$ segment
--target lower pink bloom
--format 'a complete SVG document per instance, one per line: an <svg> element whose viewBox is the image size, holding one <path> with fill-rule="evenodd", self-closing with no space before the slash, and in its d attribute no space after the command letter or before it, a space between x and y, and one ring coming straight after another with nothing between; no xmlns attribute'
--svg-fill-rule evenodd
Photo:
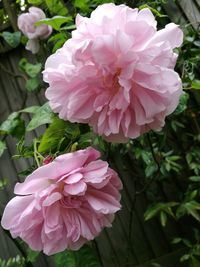
<svg viewBox="0 0 200 267"><path fill-rule="evenodd" d="M34 250L43 250L45 254L50 255L68 249L77 250L87 241L92 239L99 234L102 228L111 226L114 217L114 213L120 209L120 195L119 191L122 187L120 180L116 172L108 167L108 163L99 159L100 153L91 147L86 149L60 156L50 163L39 168L29 175L23 183L17 183L14 192L19 195L13 198L6 206L1 223L4 228L9 230L14 238L19 237L23 239Z"/></svg>

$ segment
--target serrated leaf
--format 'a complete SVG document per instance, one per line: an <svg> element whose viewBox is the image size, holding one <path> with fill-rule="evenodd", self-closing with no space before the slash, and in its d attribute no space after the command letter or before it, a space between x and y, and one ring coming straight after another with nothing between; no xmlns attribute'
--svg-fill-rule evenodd
<svg viewBox="0 0 200 267"><path fill-rule="evenodd" d="M49 151L54 151L57 147L59 143L59 141L63 138L65 134L65 130L67 126L67 123L64 121L56 117L53 120L53 121L46 130L42 137L40 144L38 148L38 151L41 153Z"/></svg>
<svg viewBox="0 0 200 267"><path fill-rule="evenodd" d="M0 141L0 156L1 156L6 148L6 143L4 141Z"/></svg>
<svg viewBox="0 0 200 267"><path fill-rule="evenodd" d="M45 24L50 26L54 29L58 31L60 30L61 25L67 22L72 22L72 17L70 16L66 17L62 16L53 16L55 17L43 19L36 22L35 25L35 26L39 26Z"/></svg>
<svg viewBox="0 0 200 267"><path fill-rule="evenodd" d="M27 131L31 131L40 126L44 124L47 124L52 123L54 115L54 114L51 109L48 103L49 102L47 102L37 110L34 114L32 119L29 123L26 128Z"/></svg>
<svg viewBox="0 0 200 267"><path fill-rule="evenodd" d="M20 43L21 36L21 32L18 31L18 32L11 33L11 32L4 31L1 35L4 39L10 46L14 48L18 46Z"/></svg>

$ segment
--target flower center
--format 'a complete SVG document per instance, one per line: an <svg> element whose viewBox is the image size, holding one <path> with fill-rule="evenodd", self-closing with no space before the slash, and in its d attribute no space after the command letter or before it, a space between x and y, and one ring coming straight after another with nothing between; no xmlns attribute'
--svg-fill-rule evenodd
<svg viewBox="0 0 200 267"><path fill-rule="evenodd" d="M121 72L121 68L117 68L117 69L114 75L113 74L109 74L105 76L104 77L103 83L104 87L109 89L109 90L113 96L118 93L119 89L120 91L121 85L119 83L119 78L118 78Z"/></svg>

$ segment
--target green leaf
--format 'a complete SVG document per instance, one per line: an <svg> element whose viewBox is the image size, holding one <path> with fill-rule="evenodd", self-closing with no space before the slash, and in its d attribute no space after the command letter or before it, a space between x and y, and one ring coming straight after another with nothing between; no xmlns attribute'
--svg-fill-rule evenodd
<svg viewBox="0 0 200 267"><path fill-rule="evenodd" d="M193 244L191 244L190 240L186 239L187 238L182 238L182 241L184 244L185 245L189 248L192 248L193 246Z"/></svg>
<svg viewBox="0 0 200 267"><path fill-rule="evenodd" d="M158 204L155 204L149 207L145 213L144 215L145 221L146 221L154 217L160 210L162 206L160 203L156 203Z"/></svg>
<svg viewBox="0 0 200 267"><path fill-rule="evenodd" d="M199 90L200 88L200 80L194 79L196 80L193 80L191 85L192 89L196 89Z"/></svg>
<svg viewBox="0 0 200 267"><path fill-rule="evenodd" d="M42 64L40 63L35 64L27 63L26 62L25 68L25 72L32 78L36 77L41 71L42 67Z"/></svg>
<svg viewBox="0 0 200 267"><path fill-rule="evenodd" d="M55 15L65 16L68 12L67 8L65 8L67 7L63 5L60 0L45 0L47 6L51 14L57 14Z"/></svg>
<svg viewBox="0 0 200 267"><path fill-rule="evenodd" d="M19 61L18 66L19 64L19 69L24 72L30 77L33 78L37 76L41 71L42 67L42 64L40 63L33 64L28 62L26 58L23 58Z"/></svg>
<svg viewBox="0 0 200 267"><path fill-rule="evenodd" d="M49 42L58 42L58 40L61 40L66 41L68 38L66 33L64 32L61 32L57 33L49 38L48 41Z"/></svg>
<svg viewBox="0 0 200 267"><path fill-rule="evenodd" d="M27 261L30 262L35 262L40 253L41 252L30 250L32 249L28 248L27 253Z"/></svg>
<svg viewBox="0 0 200 267"><path fill-rule="evenodd" d="M65 267L63 266L70 267L102 267L95 253L92 248L87 245L86 245L77 251L66 251L55 255L55 262L56 267Z"/></svg>
<svg viewBox="0 0 200 267"><path fill-rule="evenodd" d="M40 80L36 77L34 78L32 78L27 80L25 86L28 92L33 92L37 90L39 88L40 84Z"/></svg>
<svg viewBox="0 0 200 267"><path fill-rule="evenodd" d="M200 176L193 176L189 177L190 180L194 182L200 182Z"/></svg>
<svg viewBox="0 0 200 267"><path fill-rule="evenodd" d="M31 113L36 113L36 111L41 107L39 106L31 106L29 107L28 107L20 111L20 112Z"/></svg>
<svg viewBox="0 0 200 267"><path fill-rule="evenodd" d="M165 212L161 211L160 214L160 221L162 226L165 227L167 222L167 216Z"/></svg>
<svg viewBox="0 0 200 267"><path fill-rule="evenodd" d="M4 141L0 141L0 156L1 156L6 148L6 145Z"/></svg>
<svg viewBox="0 0 200 267"><path fill-rule="evenodd" d="M147 8L150 9L153 14L158 17L167 17L167 15L164 15L160 13L157 9L153 8L147 4L144 4L140 6L139 7L140 10Z"/></svg>
<svg viewBox="0 0 200 267"><path fill-rule="evenodd" d="M65 136L65 130L67 126L67 123L64 121L56 117L53 120L52 124L48 127L42 137L40 144L38 148L38 152L43 153L41 152L54 151L57 147L58 145L60 140Z"/></svg>
<svg viewBox="0 0 200 267"><path fill-rule="evenodd" d="M57 41L54 46L52 50L53 53L55 53L58 49L62 47L66 40L62 39L58 41Z"/></svg>
<svg viewBox="0 0 200 267"><path fill-rule="evenodd" d="M197 201L193 200L192 201L186 202L179 206L179 208L177 210L176 214L178 218L179 218L186 214L193 216L197 221L200 221L200 216L198 212L196 211L200 210L200 205Z"/></svg>
<svg viewBox="0 0 200 267"><path fill-rule="evenodd" d="M183 92L180 98L178 107L176 109L173 114L177 115L181 113L186 110L188 101L189 99L189 94L185 92Z"/></svg>
<svg viewBox="0 0 200 267"><path fill-rule="evenodd" d="M8 260L4 260L0 259L0 266L3 267L23 267L27 266L25 262L25 259L22 257L18 255L17 256L13 258L9 258Z"/></svg>
<svg viewBox="0 0 200 267"><path fill-rule="evenodd" d="M59 253L54 256L55 262L55 267L65 267L63 266L70 267L77 267L76 262L75 253L72 251L64 251L66 252Z"/></svg>
<svg viewBox="0 0 200 267"><path fill-rule="evenodd" d="M71 25L62 27L59 29L63 31L64 30L66 30L68 31L76 29L76 25L74 24Z"/></svg>
<svg viewBox="0 0 200 267"><path fill-rule="evenodd" d="M29 123L26 128L27 131L31 131L40 126L44 124L48 124L52 122L53 120L54 114L50 108L49 104L47 102L37 110L34 114L32 119Z"/></svg>
<svg viewBox="0 0 200 267"><path fill-rule="evenodd" d="M18 46L20 43L21 36L21 32L18 31L18 32L11 33L6 31L4 31L1 35L4 39L10 46L14 48Z"/></svg>
<svg viewBox="0 0 200 267"><path fill-rule="evenodd" d="M180 259L180 263L181 262L189 260L190 256L189 254L187 254L183 255Z"/></svg>
<svg viewBox="0 0 200 267"><path fill-rule="evenodd" d="M3 134L12 134L16 128L19 123L20 117L19 112L15 112L11 113L5 121L1 124L0 129L0 133Z"/></svg>
<svg viewBox="0 0 200 267"><path fill-rule="evenodd" d="M8 184L9 183L8 179L4 179L2 180L1 178L0 183L0 190L5 189L5 188Z"/></svg>
<svg viewBox="0 0 200 267"><path fill-rule="evenodd" d="M35 6L40 5L43 3L43 0L28 0L28 3L32 5L37 5Z"/></svg>
<svg viewBox="0 0 200 267"><path fill-rule="evenodd" d="M93 133L92 132L88 132L90 133L81 134L79 139L78 142L78 147L81 149L83 149L91 145L93 136Z"/></svg>
<svg viewBox="0 0 200 267"><path fill-rule="evenodd" d="M43 24L49 25L50 26L54 29L58 31L60 30L61 25L67 22L72 22L72 17L70 16L66 17L62 16L55 16L51 18L48 18L40 20L35 23L35 26L39 26Z"/></svg>
<svg viewBox="0 0 200 267"><path fill-rule="evenodd" d="M178 203L174 202L169 202L165 203L159 202L161 203L157 203L150 206L147 210L144 215L145 220L148 220L152 218L159 212L164 211L170 215L170 216L174 217L174 214L172 212L171 207L177 206Z"/></svg>
<svg viewBox="0 0 200 267"><path fill-rule="evenodd" d="M77 123L73 123L67 122L67 126L65 132L66 130L66 135L69 139L73 141L74 140L80 135L79 125Z"/></svg>
<svg viewBox="0 0 200 267"><path fill-rule="evenodd" d="M74 5L75 7L80 9L82 12L86 12L86 13L90 11L89 4L89 0L75 0Z"/></svg>
<svg viewBox="0 0 200 267"><path fill-rule="evenodd" d="M148 164L145 170L145 173L146 177L150 177L157 171L158 167L155 163L156 162L150 162L152 163Z"/></svg>
<svg viewBox="0 0 200 267"><path fill-rule="evenodd" d="M174 238L172 242L172 244L177 244L181 242L182 242L182 238L178 237L176 238Z"/></svg>

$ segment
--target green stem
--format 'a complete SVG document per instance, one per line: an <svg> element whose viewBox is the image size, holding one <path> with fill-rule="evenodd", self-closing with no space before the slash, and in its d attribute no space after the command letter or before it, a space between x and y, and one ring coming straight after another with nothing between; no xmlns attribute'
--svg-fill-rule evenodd
<svg viewBox="0 0 200 267"><path fill-rule="evenodd" d="M34 141L34 156L37 166L40 167L40 161L39 163L37 152L38 154L37 147L37 143L38 143L36 139Z"/></svg>

